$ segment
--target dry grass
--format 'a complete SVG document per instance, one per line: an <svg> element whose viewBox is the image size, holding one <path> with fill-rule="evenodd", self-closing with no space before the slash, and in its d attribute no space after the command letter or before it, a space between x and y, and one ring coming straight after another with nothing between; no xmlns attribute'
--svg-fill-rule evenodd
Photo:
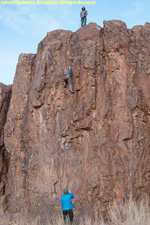
<svg viewBox="0 0 150 225"><path fill-rule="evenodd" d="M103 220L104 219L100 219L93 221L93 219L91 218L87 218L83 221L84 220L80 220L79 225L106 225Z"/></svg>
<svg viewBox="0 0 150 225"><path fill-rule="evenodd" d="M52 223L48 220L45 222L41 222L41 221L40 217L38 217L33 221L27 222L21 217L17 216L11 223L11 225L64 225L63 220L63 218L62 217L58 217L56 222L56 218L55 220L54 218ZM66 225L69 225L68 221Z"/></svg>
<svg viewBox="0 0 150 225"><path fill-rule="evenodd" d="M148 200L146 198L141 200L139 203L136 203L131 197L129 200L124 202L124 203L118 205L117 206L115 202L113 206L110 210L109 212L109 216L112 225L150 225L150 208L148 204Z"/></svg>
<svg viewBox="0 0 150 225"><path fill-rule="evenodd" d="M57 222L56 220L52 222L52 223L48 221L45 223L39 222L41 221L39 219L34 220L36 221L31 221L29 224L29 222L27 223L21 219L16 219L15 221L11 222L11 225L64 225L64 222L62 218L61 217L57 219ZM94 221L90 218L87 218L84 220L81 219L80 222L76 224L76 223L74 221L73 225L77 225L77 224L80 225L105 225L105 224L102 220L101 222L99 221ZM65 225L70 225L69 219Z"/></svg>
<svg viewBox="0 0 150 225"><path fill-rule="evenodd" d="M93 220L93 218L86 217L85 219L80 219L80 221L78 225L150 225L150 208L148 204L148 199L142 200L138 203L136 203L131 197L129 200L119 204L114 203L110 208L108 214L109 218L109 222L104 222L103 219L99 219ZM40 218L37 218L36 221L32 221L29 223L27 223L22 220L18 218L13 222L9 223L12 225L64 225L62 217L57 218L57 220L53 218L53 224L48 221L46 223L42 223L40 222ZM69 221L68 223L67 221L67 225L70 225ZM75 222L74 225L77 225Z"/></svg>

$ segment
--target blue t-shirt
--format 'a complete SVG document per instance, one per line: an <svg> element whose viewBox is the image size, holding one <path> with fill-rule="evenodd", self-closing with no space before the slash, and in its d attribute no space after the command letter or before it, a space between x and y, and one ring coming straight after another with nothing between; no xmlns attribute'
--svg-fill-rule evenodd
<svg viewBox="0 0 150 225"><path fill-rule="evenodd" d="M71 199L75 198L73 197L75 196L71 193L67 194L65 194L61 196L61 204L63 211L66 210L68 210L73 209L73 205Z"/></svg>
<svg viewBox="0 0 150 225"><path fill-rule="evenodd" d="M71 69L69 67L67 71L64 71L64 74L69 75L70 77Z"/></svg>

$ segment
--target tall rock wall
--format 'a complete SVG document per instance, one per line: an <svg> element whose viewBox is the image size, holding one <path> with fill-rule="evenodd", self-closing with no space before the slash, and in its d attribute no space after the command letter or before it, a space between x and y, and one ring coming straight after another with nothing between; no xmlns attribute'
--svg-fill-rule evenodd
<svg viewBox="0 0 150 225"><path fill-rule="evenodd" d="M11 86L7 86L1 83L0 84L0 217L3 212L2 207L4 197L5 197L8 174L8 169L10 156L8 152L6 150L4 142L4 126L6 122L6 119L9 106L11 95Z"/></svg>
<svg viewBox="0 0 150 225"><path fill-rule="evenodd" d="M79 29L76 33L69 31L59 30L51 32L40 42L36 55L20 55L13 86L12 95L5 131L5 143L7 151L11 154L9 169L9 184L6 192L10 196L9 205L10 214L21 212L34 216L54 215L61 210L60 199L64 187L68 186L75 195L74 203L76 216L82 212L93 212L95 209L104 212L108 204L114 200L119 201L132 193L134 197L138 199L145 193L150 197L150 75L150 25L132 27L131 31L127 29L126 24L120 21L104 21L104 29L93 23ZM62 78L63 70L66 64L72 67L72 76L75 93L71 94L68 87L64 90Z"/></svg>

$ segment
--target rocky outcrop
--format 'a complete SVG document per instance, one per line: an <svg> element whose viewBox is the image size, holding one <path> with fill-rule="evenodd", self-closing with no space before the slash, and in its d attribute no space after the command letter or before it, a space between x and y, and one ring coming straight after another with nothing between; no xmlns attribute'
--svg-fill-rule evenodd
<svg viewBox="0 0 150 225"><path fill-rule="evenodd" d="M11 157L9 168L9 184L6 192L10 197L8 210L11 214L20 212L33 217L40 215L43 219L49 215L55 215L61 210L60 203L60 198L63 188L68 186L75 195L74 204L76 217L82 212L105 212L107 205L114 200L119 201L132 193L137 200L144 192L150 197L150 88L150 25L132 27L131 31L127 29L126 24L120 21L104 21L104 28L92 23L81 28L76 32L60 30L51 32L40 42L36 55L20 55L13 86L11 102L8 113L7 122L5 128L5 146ZM75 95L70 94L69 88L64 89L62 78L63 69L66 64L71 66Z"/></svg>
<svg viewBox="0 0 150 225"><path fill-rule="evenodd" d="M1 83L0 84L0 197L1 197L5 194L5 190L7 181L7 175L9 163L9 155L5 148L4 141L4 126L6 122L7 113L9 106L9 104L11 96L11 86L7 86Z"/></svg>
<svg viewBox="0 0 150 225"><path fill-rule="evenodd" d="M7 86L1 83L0 84L0 218L3 213L3 200L5 196L7 181L8 169L10 156L8 152L6 150L4 142L4 126L6 122L6 119L9 106L11 95L11 86Z"/></svg>

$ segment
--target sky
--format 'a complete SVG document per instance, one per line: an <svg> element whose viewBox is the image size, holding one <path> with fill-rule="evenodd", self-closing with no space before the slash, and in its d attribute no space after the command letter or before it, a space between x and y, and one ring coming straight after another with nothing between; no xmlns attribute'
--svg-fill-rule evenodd
<svg viewBox="0 0 150 225"><path fill-rule="evenodd" d="M46 35L48 32L59 29L70 30L74 32L80 28L80 12L83 5L81 4L70 4L74 1L66 1L66 4L60 4L60 0L57 0L58 4L36 4L37 0L35 0L35 4L13 4L2 4L3 2L0 0L0 82L7 84L12 84L14 78L19 55L22 53L36 53L38 44ZM112 20L112 19L124 21L129 29L136 25L143 25L147 22L150 22L150 0L96 0L94 4L84 4L88 12L87 23L94 22L103 27L103 20ZM18 0L19 3L24 0ZM47 0L42 0L45 1L51 1ZM32 2L33 0L28 0ZM50 2L57 1L54 0Z"/></svg>

